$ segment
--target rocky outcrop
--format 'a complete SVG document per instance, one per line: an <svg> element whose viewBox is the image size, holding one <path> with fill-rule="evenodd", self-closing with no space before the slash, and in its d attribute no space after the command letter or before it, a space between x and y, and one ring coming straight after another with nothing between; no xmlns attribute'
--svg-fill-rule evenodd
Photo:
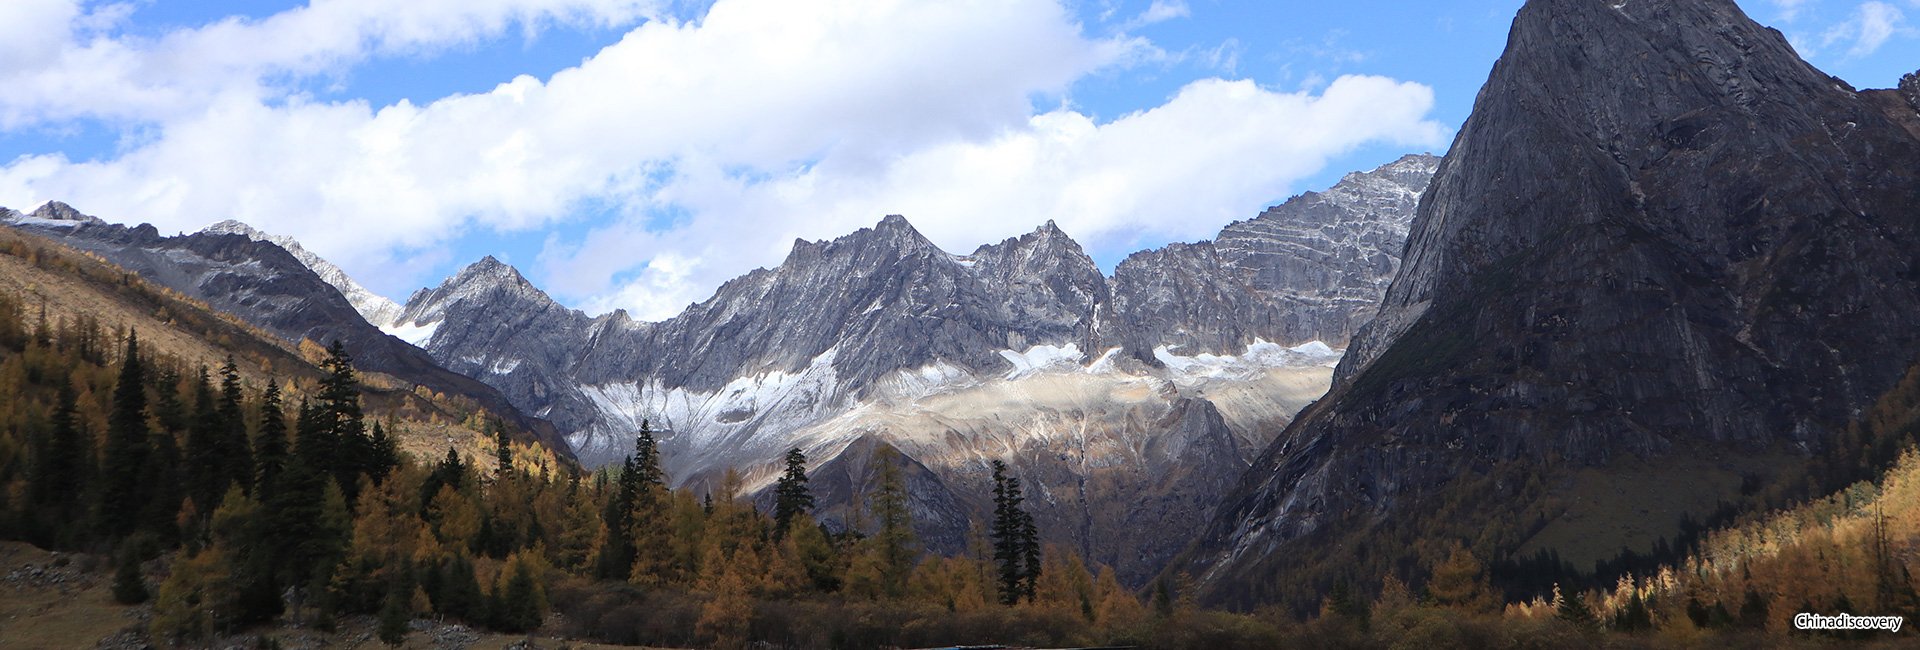
<svg viewBox="0 0 1920 650"><path fill-rule="evenodd" d="M205 234L231 234L244 236L252 240L270 242L284 249L328 284L338 290L365 320L377 327L385 327L395 321L401 309L398 304L367 289L331 262L308 250L292 237L269 234L236 220L223 220L200 230Z"/></svg>
<svg viewBox="0 0 1920 650"><path fill-rule="evenodd" d="M1194 352L1231 352L1261 338L1290 344L1318 340L1340 348L1371 317L1396 268L1415 208L1440 159L1429 155L1411 155L1372 171L1351 173L1327 192L1309 192L1269 209L1253 219L1232 223L1214 241L1176 245L1132 255L1116 268L1113 284L1115 310L1131 341L1145 352L1162 345Z"/></svg>
<svg viewBox="0 0 1920 650"><path fill-rule="evenodd" d="M1912 253L1920 243L1920 142L1862 95L1799 59L1781 35L1754 23L1730 0L1530 0L1514 21L1509 43L1420 205L1403 261L1377 317L1355 337L1328 397L1302 415L1257 461L1185 562L1216 600L1245 603L1270 584L1327 584L1341 563L1373 552L1373 566L1411 561L1412 549L1361 544L1383 526L1430 522L1437 495L1482 480L1518 512L1521 487L1491 477L1496 468L1546 468L1549 457L1598 468L1627 455L1655 460L1675 449L1708 447L1737 455L1775 446L1815 450L1899 377L1920 347L1920 269ZM1306 548L1330 549L1315 566L1279 559ZM1444 521L1466 537L1488 521Z"/></svg>

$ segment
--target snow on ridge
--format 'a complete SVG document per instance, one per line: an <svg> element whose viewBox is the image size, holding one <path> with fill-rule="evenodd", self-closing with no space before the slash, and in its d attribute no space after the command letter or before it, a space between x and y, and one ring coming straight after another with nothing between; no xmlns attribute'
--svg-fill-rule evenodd
<svg viewBox="0 0 1920 650"><path fill-rule="evenodd" d="M1231 376L1274 369L1319 366L1331 367L1337 364L1343 353L1318 340L1290 348L1257 338L1242 355L1218 355L1206 353L1190 356L1177 354L1168 346L1162 345L1154 348L1154 355L1177 379L1192 380Z"/></svg>
<svg viewBox="0 0 1920 650"><path fill-rule="evenodd" d="M1013 369L1006 374L1006 378L1013 379L1032 374L1056 366L1079 365L1087 356L1079 350L1077 344L1070 343L1064 346L1055 346L1043 344L1030 347L1027 351L1002 350L997 353L1012 365Z"/></svg>
<svg viewBox="0 0 1920 650"><path fill-rule="evenodd" d="M382 325L379 328L387 333L417 347L425 348L442 321L436 321L431 323L423 324L417 322L405 323L394 323Z"/></svg>
<svg viewBox="0 0 1920 650"><path fill-rule="evenodd" d="M813 358L806 367L794 372L771 371L734 379L716 391L696 391L680 387L668 388L659 378L578 386L577 390L602 414L602 424L568 435L569 442L578 451L591 444L594 450L613 449L620 454L645 419L660 436L669 475L679 481L701 468L682 464L698 462L705 466L759 458L783 445L790 433L846 410L837 371L832 365L839 349L833 348Z"/></svg>
<svg viewBox="0 0 1920 650"><path fill-rule="evenodd" d="M416 346L422 346L431 335L431 329L417 340L395 332L401 326L396 321L401 311L400 305L367 289L336 265L305 248L292 236L268 234L240 221L228 219L212 224L202 229L200 233L241 235L253 240L274 244L285 250L329 285L334 287L367 322Z"/></svg>

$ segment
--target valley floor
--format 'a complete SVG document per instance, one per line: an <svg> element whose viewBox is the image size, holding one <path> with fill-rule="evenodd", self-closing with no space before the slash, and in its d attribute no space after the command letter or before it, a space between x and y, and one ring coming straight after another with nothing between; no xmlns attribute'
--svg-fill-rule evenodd
<svg viewBox="0 0 1920 650"><path fill-rule="evenodd" d="M50 552L21 542L0 542L0 648L42 650L94 648L100 650L152 648L147 630L153 609L151 604L124 606L114 602L111 593L112 567L106 556ZM401 649L437 650L552 649L591 650L646 647L588 643L543 635L513 635L475 630L466 626L417 618ZM261 648L270 640L286 650L317 648L388 648L375 637L376 622L372 617L358 616L345 619L332 633L282 625L221 638L205 648Z"/></svg>

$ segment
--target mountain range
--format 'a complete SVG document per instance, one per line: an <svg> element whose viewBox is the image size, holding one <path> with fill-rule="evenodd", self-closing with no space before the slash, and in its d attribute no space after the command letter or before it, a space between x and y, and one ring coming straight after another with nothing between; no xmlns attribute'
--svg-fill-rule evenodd
<svg viewBox="0 0 1920 650"><path fill-rule="evenodd" d="M60 238L294 340L346 340L366 362L430 361L501 395L527 421L550 421L583 463L594 467L624 456L644 421L658 431L665 470L678 486L710 486L730 467L744 472L750 491L769 486L783 452L798 446L812 459L827 517L845 521L868 487L871 455L884 446L902 454L911 468L918 525L932 549L957 552L986 501L989 463L1002 459L1027 479L1048 540L1072 545L1137 582L1150 576L1185 543L1159 531L1197 526L1261 448L1304 406L1325 391L1340 348L1370 316L1395 268L1413 210L1439 159L1421 154L1347 177L1326 192L1307 193L1224 229L1216 240L1136 253L1106 277L1071 237L1050 222L1030 233L958 255L941 251L898 215L833 241L798 241L783 264L729 281L711 298L664 322L637 322L621 312L592 317L554 301L513 268L489 256L398 305L377 296L297 243L229 220L177 238L104 223L58 203L7 218L16 226Z"/></svg>

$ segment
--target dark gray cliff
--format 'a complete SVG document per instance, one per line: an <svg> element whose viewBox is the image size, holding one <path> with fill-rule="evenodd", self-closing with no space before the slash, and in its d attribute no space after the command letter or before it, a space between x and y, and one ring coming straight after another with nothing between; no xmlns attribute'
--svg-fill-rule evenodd
<svg viewBox="0 0 1920 650"><path fill-rule="evenodd" d="M1137 353L1163 345L1190 352L1236 353L1259 337L1289 345L1318 340L1340 348L1372 315L1396 268L1417 203L1440 159L1429 155L1411 155L1372 171L1352 173L1326 192L1308 192L1252 218L1228 225L1215 240L1136 253L1117 266L1113 280L1114 309Z"/></svg>
<svg viewBox="0 0 1920 650"><path fill-rule="evenodd" d="M572 452L552 424L525 416L499 390L463 374L442 368L429 354L370 325L338 291L280 246L236 234L200 233L163 238L151 224L127 228L85 215L63 203L51 202L31 213L4 220L15 227L53 238L75 248L95 253L119 266L246 321L288 341L344 342L359 368L391 375L445 394L466 397L568 457Z"/></svg>
<svg viewBox="0 0 1920 650"><path fill-rule="evenodd" d="M1283 557L1302 548L1339 549L1328 564L1362 556L1369 531L1414 520L1465 530L1490 522L1428 520L1437 495L1510 467L1555 457L1593 468L1627 455L1656 459L1672 449L1707 447L1734 453L1817 448L1896 380L1920 348L1920 263L1920 141L1860 93L1800 60L1778 32L1756 25L1729 0L1532 0L1517 15L1507 47L1419 207L1405 257L1377 317L1354 339L1329 396L1308 410L1261 456L1184 563L1216 600L1245 603L1261 598L1262 584L1327 584L1332 574ZM1490 481L1507 502L1518 498L1515 484Z"/></svg>

